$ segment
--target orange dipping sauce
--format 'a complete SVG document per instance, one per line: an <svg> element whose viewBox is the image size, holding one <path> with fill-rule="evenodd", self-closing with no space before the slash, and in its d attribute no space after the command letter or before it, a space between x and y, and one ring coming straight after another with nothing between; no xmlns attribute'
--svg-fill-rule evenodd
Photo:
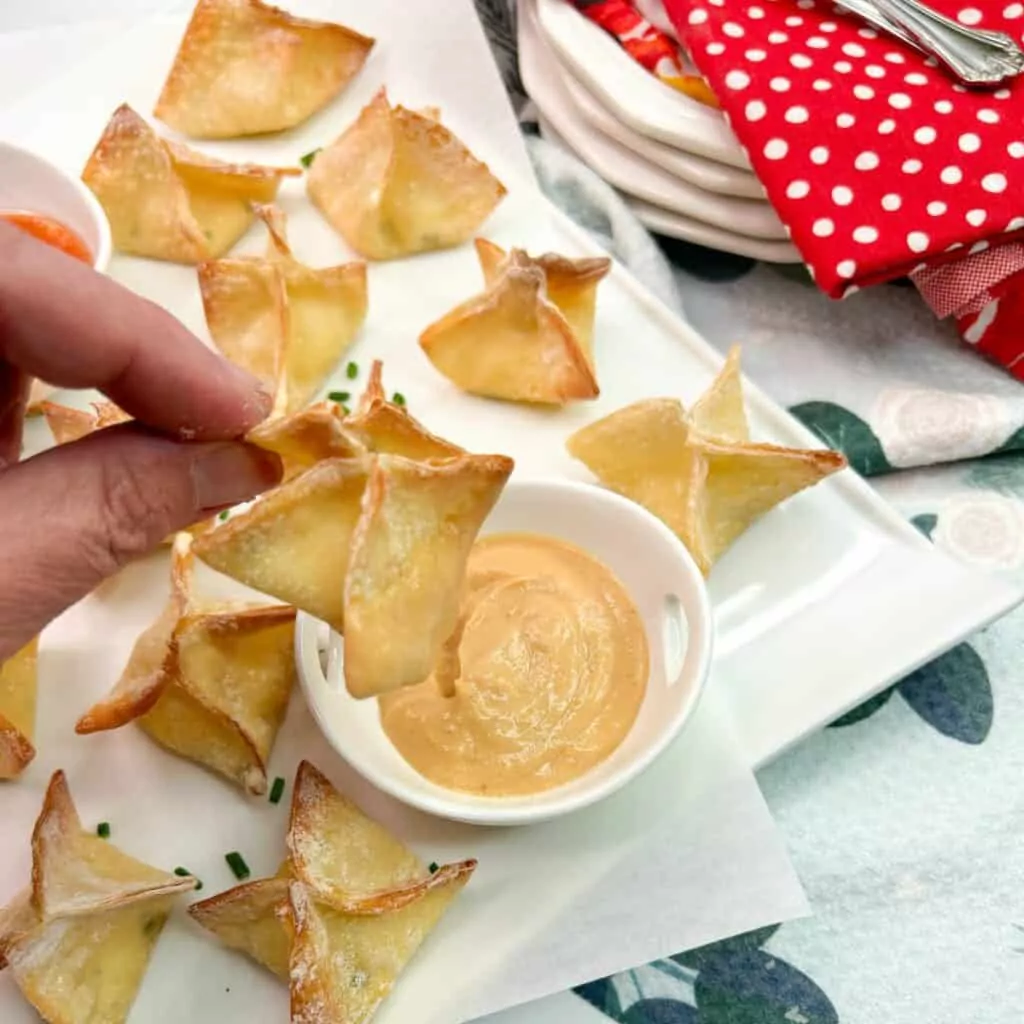
<svg viewBox="0 0 1024 1024"><path fill-rule="evenodd" d="M80 236L61 222L49 216L17 211L0 211L0 219L11 224L41 241L81 261L91 265L93 261L93 254Z"/></svg>

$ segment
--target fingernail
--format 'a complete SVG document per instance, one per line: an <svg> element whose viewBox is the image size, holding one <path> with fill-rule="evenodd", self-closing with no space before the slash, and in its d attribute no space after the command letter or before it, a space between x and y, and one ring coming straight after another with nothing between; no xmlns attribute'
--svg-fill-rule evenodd
<svg viewBox="0 0 1024 1024"><path fill-rule="evenodd" d="M251 402L247 402L247 410L251 410L251 425L254 426L264 420L271 412L273 405L273 396L265 384L257 376L229 361L225 360L230 371L235 378L251 396Z"/></svg>
<svg viewBox="0 0 1024 1024"><path fill-rule="evenodd" d="M191 468L197 509L203 512L210 512L248 500L280 482L282 471L280 460L275 454L240 441L205 445L198 449Z"/></svg>

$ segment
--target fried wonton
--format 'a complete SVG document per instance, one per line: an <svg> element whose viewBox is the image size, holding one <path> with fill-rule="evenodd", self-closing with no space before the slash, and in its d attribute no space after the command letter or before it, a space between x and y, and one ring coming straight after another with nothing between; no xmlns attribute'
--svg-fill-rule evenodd
<svg viewBox="0 0 1024 1024"><path fill-rule="evenodd" d="M132 108L123 104L113 115L83 170L82 179L97 197L109 218L115 248L123 253L188 264L221 256L242 236L253 220L252 204L272 202L284 177L301 174L300 169L226 163L161 138Z"/></svg>
<svg viewBox="0 0 1024 1024"><path fill-rule="evenodd" d="M177 895L195 887L195 878L167 873L132 858L107 841L83 830L62 771L53 775L32 838L32 885L0 913L0 968L9 967L19 988L43 1019L54 1024L81 1024L86 1020L100 1024L121 1024L127 1019L156 942Z"/></svg>
<svg viewBox="0 0 1024 1024"><path fill-rule="evenodd" d="M469 240L507 192L485 164L476 159L459 139L434 118L390 103L383 88L363 110L353 125L317 155L306 177L309 196L328 221L358 253L368 258L384 260L455 246Z"/></svg>
<svg viewBox="0 0 1024 1024"><path fill-rule="evenodd" d="M38 637L34 639L0 665L0 779L16 778L34 758L36 753L33 743L36 711Z"/></svg>
<svg viewBox="0 0 1024 1024"><path fill-rule="evenodd" d="M573 259L550 253L535 257L526 256L526 261L541 268L545 277L547 299L556 306L568 322L588 361L593 369L592 339L598 286L611 269L611 259L604 257L592 257ZM478 237L474 242L487 287L498 279L510 254L494 243Z"/></svg>
<svg viewBox="0 0 1024 1024"><path fill-rule="evenodd" d="M411 851L339 793L316 768L303 761L296 775L287 839L288 857L276 877L249 882L189 907L189 915L228 946L244 953L292 985L293 1021L365 1021L390 990L401 971L471 876L477 864L471 860L428 871ZM335 1016L315 1017L321 1009L331 1008Z"/></svg>
<svg viewBox="0 0 1024 1024"><path fill-rule="evenodd" d="M180 133L196 138L228 138L279 131L300 124L340 93L364 65L375 41L339 24L299 18L256 0L198 0L153 114Z"/></svg>
<svg viewBox="0 0 1024 1024"><path fill-rule="evenodd" d="M459 305L426 329L420 337L420 345L435 367L458 387L472 394L518 402L560 405L572 400L595 398L599 392L587 348L577 336L569 320L547 294L547 276L543 264L514 248L494 271L484 292ZM587 319L577 310L572 311L576 319Z"/></svg>
<svg viewBox="0 0 1024 1024"><path fill-rule="evenodd" d="M704 575L740 535L773 507L846 466L845 457L833 451L796 449L750 442L739 371L739 351L733 348L721 372L688 415L678 400L668 398L643 400L619 410L573 434L566 443L570 453L589 467L602 483L647 508L665 522L685 543Z"/></svg>
<svg viewBox="0 0 1024 1024"><path fill-rule="evenodd" d="M188 535L181 534L172 551L172 594L162 614L137 640L121 678L106 699L92 707L77 721L76 732L87 733L118 728L133 720L155 740L173 752L204 765L257 795L266 791L266 766L294 684L294 609L283 605L198 605L191 596L192 555Z"/></svg>
<svg viewBox="0 0 1024 1024"><path fill-rule="evenodd" d="M322 269L309 268L295 259L286 240L284 215L275 208L259 204L253 208L269 231L268 253L263 257L241 257L205 261L198 269L201 294L207 322L213 340L228 359L255 374L277 398L275 413L290 414L304 407L317 392L353 340L365 318L367 309L366 267L361 261Z"/></svg>
<svg viewBox="0 0 1024 1024"><path fill-rule="evenodd" d="M424 680L431 671L447 635L455 625L467 555L479 529L500 494L514 464L503 456L463 455L442 461L421 463L388 454L324 460L269 493L245 511L196 541L194 552L215 569L320 618L346 636L345 682L353 696L367 697Z"/></svg>

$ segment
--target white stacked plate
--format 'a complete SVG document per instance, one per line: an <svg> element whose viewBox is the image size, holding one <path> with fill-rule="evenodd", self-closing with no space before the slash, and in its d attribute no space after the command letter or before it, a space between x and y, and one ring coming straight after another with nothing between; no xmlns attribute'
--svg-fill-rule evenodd
<svg viewBox="0 0 1024 1024"><path fill-rule="evenodd" d="M800 262L800 258L753 172L742 148L720 112L706 106L663 84L638 64L611 37L564 0L519 0L519 40L520 68L526 90L538 108L542 133L563 145L622 193L645 225L662 234L771 262Z"/></svg>

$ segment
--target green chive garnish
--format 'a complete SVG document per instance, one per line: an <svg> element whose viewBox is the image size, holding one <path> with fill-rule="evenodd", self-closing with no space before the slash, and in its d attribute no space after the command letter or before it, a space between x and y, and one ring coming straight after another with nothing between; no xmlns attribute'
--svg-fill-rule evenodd
<svg viewBox="0 0 1024 1024"><path fill-rule="evenodd" d="M241 881L250 877L251 872L243 857L236 850L225 855L225 859L228 865L237 879Z"/></svg>
<svg viewBox="0 0 1024 1024"><path fill-rule="evenodd" d="M392 396L392 400L393 404L400 406L406 406L406 401L405 396L401 393L396 391Z"/></svg>
<svg viewBox="0 0 1024 1024"><path fill-rule="evenodd" d="M319 147L305 154L299 158L299 161L302 166L307 169L310 167L317 155L322 150Z"/></svg>
<svg viewBox="0 0 1024 1024"><path fill-rule="evenodd" d="M173 872L176 876L183 877L193 876L191 871L183 867L180 866L175 868ZM203 888L202 883L198 878L194 878L195 883L194 890L199 890Z"/></svg>
<svg viewBox="0 0 1024 1024"><path fill-rule="evenodd" d="M435 862L431 862L429 866L429 871L431 875L435 874L439 869L439 865Z"/></svg>
<svg viewBox="0 0 1024 1024"><path fill-rule="evenodd" d="M356 378L358 374L358 364L353 361L348 361L346 368L346 377L351 380Z"/></svg>
<svg viewBox="0 0 1024 1024"><path fill-rule="evenodd" d="M279 803L283 794L285 786L285 779L282 777L276 777L272 785L269 796L269 802L275 805Z"/></svg>
<svg viewBox="0 0 1024 1024"><path fill-rule="evenodd" d="M102 822L97 825L96 832L99 837L105 839L109 838L111 834L111 828L109 822Z"/></svg>
<svg viewBox="0 0 1024 1024"><path fill-rule="evenodd" d="M225 521L229 518L230 510L224 510L219 513L219 518L221 521Z"/></svg>
<svg viewBox="0 0 1024 1024"><path fill-rule="evenodd" d="M351 396L349 392L345 391L330 391L328 394L328 399L336 403L343 405L348 402Z"/></svg>

